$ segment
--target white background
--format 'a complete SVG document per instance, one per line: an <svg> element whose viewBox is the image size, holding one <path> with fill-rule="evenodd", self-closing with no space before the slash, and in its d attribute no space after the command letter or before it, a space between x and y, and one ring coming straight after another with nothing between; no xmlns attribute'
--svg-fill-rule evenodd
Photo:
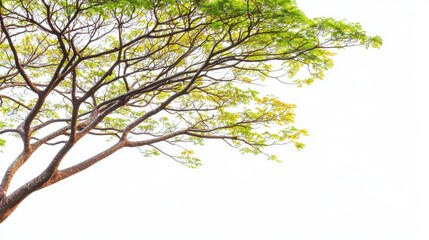
<svg viewBox="0 0 429 240"><path fill-rule="evenodd" d="M284 162L280 164L266 161L260 157L243 156L218 142L208 142L205 147L196 149L203 161L203 166L196 170L188 169L167 159L145 159L135 150L122 151L85 172L32 195L0 226L0 240L121 239L254 240L258 239L329 240L418 240L429 239L428 202L428 163L422 156L427 152L424 148L428 106L426 94L428 90L428 61L429 1L423 0L398 1L392 0L325 0L321 1L299 0L298 5L311 17L327 16L361 22L370 35L382 35L384 44L381 50L349 49L341 52L335 59L335 67L329 71L324 81L318 81L312 86L299 89L289 86L266 88L285 100L298 104L296 126L307 128L312 135L304 139L307 148L299 152L288 146L276 149ZM25 179L25 173L38 168L36 162L21 172L21 179ZM9 155L4 154L0 156L0 167L4 168ZM83 147L94 148L98 143L86 142ZM41 153L36 161L45 161ZM82 153L76 152L74 156L79 157Z"/></svg>

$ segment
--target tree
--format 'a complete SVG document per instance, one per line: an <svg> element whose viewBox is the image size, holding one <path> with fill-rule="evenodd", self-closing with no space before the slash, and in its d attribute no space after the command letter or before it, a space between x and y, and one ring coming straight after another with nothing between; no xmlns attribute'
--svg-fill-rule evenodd
<svg viewBox="0 0 429 240"><path fill-rule="evenodd" d="M307 131L293 126L295 105L283 102L274 96L263 96L255 90L261 82L278 81L299 85L310 84L317 79L322 79L326 70L332 67L333 50L353 46L380 47L381 38L368 36L359 24L327 18L308 19L297 7L293 0L44 0L1 0L0 13L1 34L0 67L0 137L0 145L5 147L7 135L22 139L22 152L14 159L2 159L2 164L9 164L0 184L0 222L4 221L28 195L34 192L81 172L121 149L131 147L140 149L145 157L165 155L189 167L198 167L202 163L193 154L192 145L202 145L207 138L221 140L243 153L264 154L271 160L277 160L276 156L266 153L266 146L291 143L299 149L305 146L298 140ZM9 190L10 183L17 172L39 149L52 148L49 162L40 174L13 191ZM71 149L83 138L92 138L96 141L111 140L111 146L86 159L63 169L61 164Z"/></svg>

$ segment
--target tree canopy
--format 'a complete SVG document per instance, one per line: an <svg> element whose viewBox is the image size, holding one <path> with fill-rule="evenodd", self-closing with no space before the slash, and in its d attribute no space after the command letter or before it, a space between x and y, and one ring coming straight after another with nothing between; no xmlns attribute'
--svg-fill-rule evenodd
<svg viewBox="0 0 429 240"><path fill-rule="evenodd" d="M294 104L286 103L274 96L258 94L257 85L274 81L287 82L298 86L311 84L314 80L322 79L326 70L332 67L333 50L359 45L378 48L381 44L381 38L368 36L359 24L327 18L307 18L293 0L49 0L1 0L0 13L0 145L7 151L7 136L11 135L22 139L22 152L14 159L2 159L2 164L10 164L0 182L0 222L6 219L21 202L32 193L84 170L121 149L129 147L139 148L145 158L162 154L189 167L198 167L201 163L189 146L204 144L205 139L218 139L244 153L262 154L275 161L277 157L266 152L266 148L273 145L292 143L299 149L304 146L298 139L307 132L294 126ZM8 190L15 173L43 146L55 146L49 163L38 175L14 191ZM111 141L111 146L72 166L62 168L61 163L75 144L85 137Z"/></svg>

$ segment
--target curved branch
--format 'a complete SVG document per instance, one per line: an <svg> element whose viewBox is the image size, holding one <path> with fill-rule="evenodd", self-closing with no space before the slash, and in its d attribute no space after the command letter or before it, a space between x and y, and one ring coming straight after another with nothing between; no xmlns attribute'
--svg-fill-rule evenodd
<svg viewBox="0 0 429 240"><path fill-rule="evenodd" d="M32 91L39 95L40 91L40 90L36 87L34 83L32 83L29 77L20 63L18 53L15 47L12 39L10 35L8 30L5 25L4 20L3 14L0 11L0 21L1 29L4 34L7 38L8 44L13 54L14 59L16 67L18 71Z"/></svg>

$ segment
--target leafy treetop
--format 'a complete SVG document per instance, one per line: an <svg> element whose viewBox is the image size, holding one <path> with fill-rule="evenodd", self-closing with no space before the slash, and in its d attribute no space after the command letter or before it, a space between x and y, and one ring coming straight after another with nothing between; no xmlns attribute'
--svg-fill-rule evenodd
<svg viewBox="0 0 429 240"><path fill-rule="evenodd" d="M298 140L306 131L293 126L295 105L283 102L274 96L263 96L256 91L258 84L274 80L287 81L301 86L323 78L324 72L332 66L333 50L359 45L378 48L381 44L381 38L368 36L358 24L326 18L308 18L298 8L294 0L51 0L2 0L0 14L1 31L0 54L0 135L13 134L22 139L23 150L10 164L0 184L0 219L5 219L22 200L33 192L84 170L122 148L137 147L147 156L164 154L190 167L197 167L201 164L190 149L189 144L201 145L207 139L220 139L244 153L265 154L270 160L277 160L276 156L265 153L265 147L277 144L293 143L299 149L305 146ZM40 146L61 146L42 173L8 195L9 185L14 175ZM112 146L70 167L62 169L60 164L77 142L87 136L113 139ZM303 69L308 69L306 77L300 78ZM6 144L4 136L0 141L1 146Z"/></svg>

